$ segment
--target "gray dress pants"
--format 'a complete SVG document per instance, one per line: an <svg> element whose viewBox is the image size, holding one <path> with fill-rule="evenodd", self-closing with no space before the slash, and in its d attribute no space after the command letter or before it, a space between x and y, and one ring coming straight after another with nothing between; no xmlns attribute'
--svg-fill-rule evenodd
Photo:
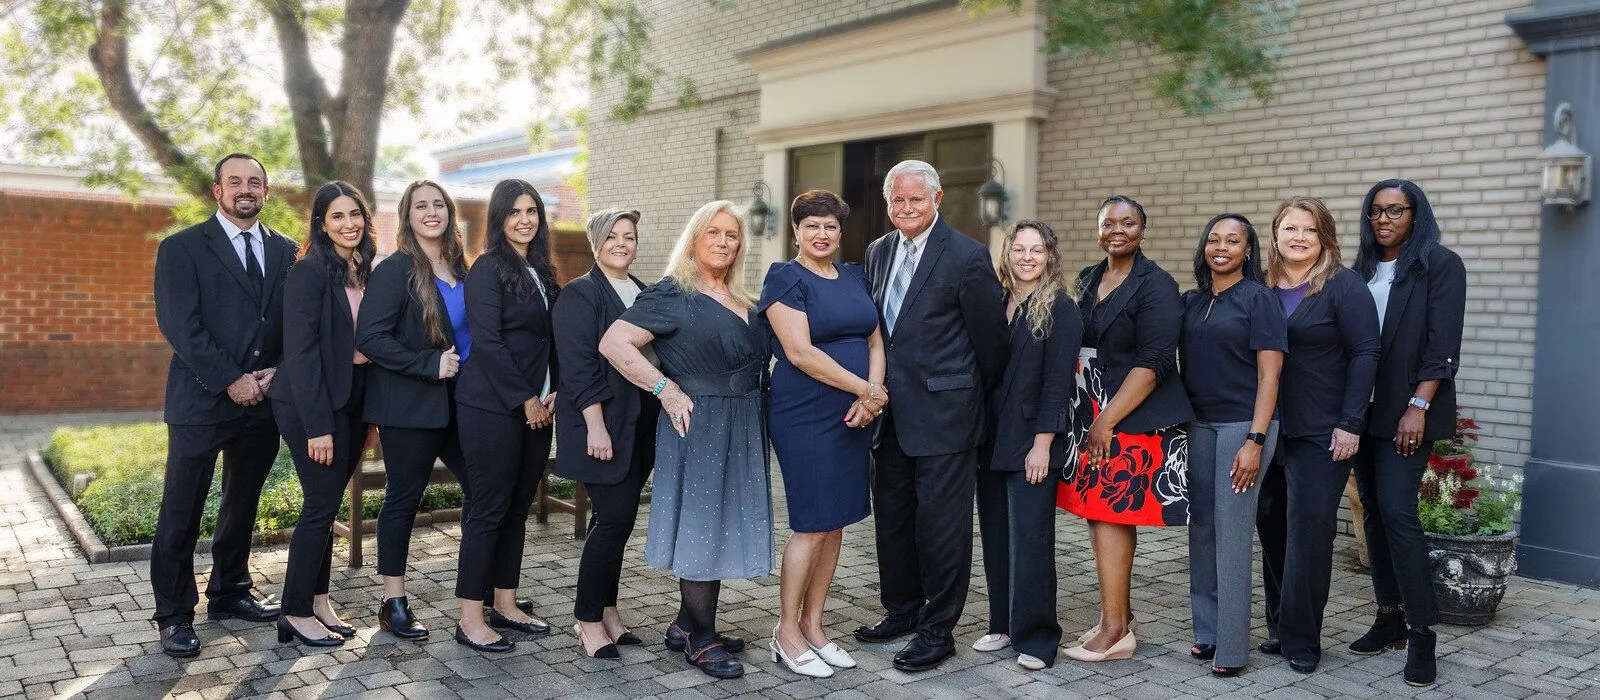
<svg viewBox="0 0 1600 700"><path fill-rule="evenodd" d="M1251 487L1243 493L1234 493L1230 474L1235 455L1243 445L1251 423L1212 423L1196 420L1189 423L1190 552L1191 602L1195 641L1199 644L1216 644L1215 667L1239 667L1248 666L1251 622L1253 536L1261 486L1277 443L1278 422L1271 422L1260 460L1260 471Z"/></svg>

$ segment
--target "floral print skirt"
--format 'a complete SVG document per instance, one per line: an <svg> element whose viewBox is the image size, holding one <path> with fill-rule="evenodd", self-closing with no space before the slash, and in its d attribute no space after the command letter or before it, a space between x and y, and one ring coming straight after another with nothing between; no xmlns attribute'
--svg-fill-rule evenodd
<svg viewBox="0 0 1600 700"><path fill-rule="evenodd" d="M1090 520L1131 525L1160 526L1181 526L1189 523L1187 480L1187 433L1183 425L1176 425L1145 433L1114 432L1111 449L1112 457L1102 464L1090 464L1084 454L1088 428L1111 398L1105 393L1102 381L1104 367L1098 359L1096 348L1081 349L1077 370L1077 392L1073 406L1080 444L1072 446L1067 464L1062 468L1056 501L1059 507Z"/></svg>

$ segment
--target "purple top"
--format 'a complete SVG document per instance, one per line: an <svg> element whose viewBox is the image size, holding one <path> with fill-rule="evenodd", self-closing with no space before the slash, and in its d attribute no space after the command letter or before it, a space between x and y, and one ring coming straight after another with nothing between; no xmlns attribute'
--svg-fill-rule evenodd
<svg viewBox="0 0 1600 700"><path fill-rule="evenodd" d="M1296 309L1306 297L1309 290L1309 282L1294 288L1288 289L1274 287L1273 289L1281 303L1285 317L1292 315Z"/></svg>

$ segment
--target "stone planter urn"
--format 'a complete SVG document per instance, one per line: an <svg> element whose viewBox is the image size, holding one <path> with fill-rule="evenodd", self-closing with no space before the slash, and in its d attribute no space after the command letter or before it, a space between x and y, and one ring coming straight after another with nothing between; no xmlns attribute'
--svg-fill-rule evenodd
<svg viewBox="0 0 1600 700"><path fill-rule="evenodd" d="M1518 533L1514 532L1483 536L1474 535L1458 536L1424 533L1429 545L1433 587L1440 621L1449 624L1476 626L1489 623L1494 616L1506 590L1508 577L1516 571L1515 546Z"/></svg>

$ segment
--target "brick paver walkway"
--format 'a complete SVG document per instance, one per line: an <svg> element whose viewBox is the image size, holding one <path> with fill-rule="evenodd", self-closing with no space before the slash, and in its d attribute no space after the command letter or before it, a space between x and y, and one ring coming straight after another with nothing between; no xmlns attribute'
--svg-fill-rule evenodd
<svg viewBox="0 0 1600 700"><path fill-rule="evenodd" d="M324 652L277 644L270 625L203 621L196 626L205 648L200 658L179 662L161 654L152 625L147 563L88 565L26 471L24 452L41 447L56 424L158 418L122 415L5 417L0 425L0 697L276 697L539 698L709 698L759 696L778 698L1048 697L1177 698L1252 697L1281 699L1331 697L1600 697L1600 592L1516 579L1493 626L1477 629L1439 626L1440 684L1420 691L1400 681L1403 652L1358 658L1342 649L1363 631L1372 613L1365 575L1355 568L1351 539L1340 538L1322 669L1310 677L1295 674L1277 657L1253 654L1253 667L1239 679L1216 679L1189 655L1186 548L1183 530L1143 530L1136 563L1134 601L1142 643L1134 660L1088 665L1063 659L1052 669L1030 673L1019 668L1009 653L976 653L964 646L983 633L986 593L979 565L958 635L958 654L934 671L913 675L894 670L889 662L898 645L858 645L847 632L878 617L871 522L848 527L826 625L861 664L824 681L803 680L770 662L763 645L775 621L777 577L725 584L720 615L724 630L751 639L744 679L714 682L659 645L659 631L675 612L674 579L641 565L642 529L634 540L622 593L624 618L650 645L623 649L622 663L581 659L569 626L579 544L570 538L570 523L556 515L548 526L530 525L523 589L558 631L547 639L519 643L516 653L500 656L480 655L450 641L457 528L451 526L418 530L412 549L417 570L409 584L413 609L435 633L429 643L405 643L376 630L375 611L381 586L373 568L334 570L334 599L360 635L338 651ZM1097 615L1094 573L1083 524L1071 516L1058 518L1059 611L1068 637L1090 627ZM280 545L253 556L260 588L278 593L287 551Z"/></svg>

